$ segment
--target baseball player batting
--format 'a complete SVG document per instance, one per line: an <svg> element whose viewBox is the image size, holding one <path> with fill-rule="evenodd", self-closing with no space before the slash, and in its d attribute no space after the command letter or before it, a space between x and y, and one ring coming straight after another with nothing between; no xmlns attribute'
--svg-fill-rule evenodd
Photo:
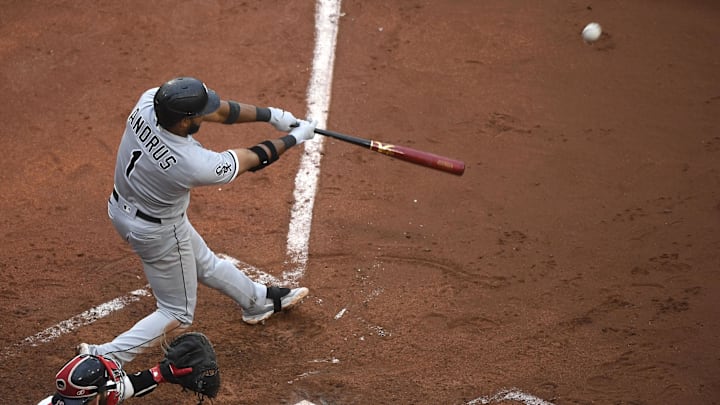
<svg viewBox="0 0 720 405"><path fill-rule="evenodd" d="M242 309L242 320L251 325L264 321L278 311L289 309L300 302L309 292L307 288L289 288L263 285L252 280L229 261L218 256L210 249L191 223L187 215L191 189L195 187L231 183L243 172L260 170L271 164L292 147L312 138L317 122L296 119L291 112L272 107L259 107L230 100L222 100L200 80L190 77L178 77L143 93L129 115L117 154L113 188L108 203L108 214L116 230L142 260L144 272L157 302L157 309L110 342L98 345L82 343L77 346L77 352L111 357L122 365L165 339L179 334L191 325L196 307L198 282L220 291L234 300ZM205 148L193 137L203 123L235 124L257 121L268 122L277 130L287 132L284 136L262 142L254 146L217 152Z"/></svg>

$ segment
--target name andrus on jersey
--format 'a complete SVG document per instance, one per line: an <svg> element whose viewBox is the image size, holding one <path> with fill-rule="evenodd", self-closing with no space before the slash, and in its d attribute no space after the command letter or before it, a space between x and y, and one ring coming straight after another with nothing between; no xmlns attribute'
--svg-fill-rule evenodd
<svg viewBox="0 0 720 405"><path fill-rule="evenodd" d="M151 127L147 124L139 113L139 109L137 109L129 116L128 120L140 143L148 154L150 154L157 163L161 169L166 170L173 166L177 161L176 157L172 154L168 155L170 151L153 132Z"/></svg>

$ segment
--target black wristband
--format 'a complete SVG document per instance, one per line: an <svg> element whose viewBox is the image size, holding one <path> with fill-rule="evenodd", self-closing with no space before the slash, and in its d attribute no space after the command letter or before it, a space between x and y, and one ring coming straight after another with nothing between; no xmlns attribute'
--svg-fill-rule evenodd
<svg viewBox="0 0 720 405"><path fill-rule="evenodd" d="M141 397L153 391L157 387L158 383L154 380L152 372L149 370L143 370L145 371L138 372L134 374L129 374L127 375L132 385L134 392L133 397Z"/></svg>
<svg viewBox="0 0 720 405"><path fill-rule="evenodd" d="M286 150L290 148L295 145L296 145L297 141L297 139L292 135L287 135L280 138L283 143L284 143L285 147Z"/></svg>
<svg viewBox="0 0 720 405"><path fill-rule="evenodd" d="M269 122L271 118L271 112L269 108L260 107L256 107L256 121L258 121Z"/></svg>
<svg viewBox="0 0 720 405"><path fill-rule="evenodd" d="M239 116L240 112L240 104L234 101L228 101L229 107L229 111L228 116L224 122L222 123L227 124L232 124L236 122Z"/></svg>

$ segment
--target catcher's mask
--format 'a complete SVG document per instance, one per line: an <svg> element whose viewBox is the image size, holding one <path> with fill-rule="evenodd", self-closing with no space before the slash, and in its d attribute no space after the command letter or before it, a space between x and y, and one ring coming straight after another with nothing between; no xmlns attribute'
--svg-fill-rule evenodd
<svg viewBox="0 0 720 405"><path fill-rule="evenodd" d="M101 356L84 354L76 356L65 364L55 376L56 392L52 399L52 405L83 405L91 403L98 396L100 405L117 405L122 397L124 374L118 364Z"/></svg>
<svg viewBox="0 0 720 405"><path fill-rule="evenodd" d="M203 82L193 77L179 77L168 81L159 88L154 97L154 106L158 122L163 127L168 128L172 126L183 118L206 115L216 111L220 105L220 99L214 91L207 88Z"/></svg>

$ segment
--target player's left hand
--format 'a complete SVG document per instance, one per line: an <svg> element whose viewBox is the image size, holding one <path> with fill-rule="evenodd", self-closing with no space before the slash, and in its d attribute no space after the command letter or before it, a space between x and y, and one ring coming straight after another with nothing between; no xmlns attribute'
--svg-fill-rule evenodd
<svg viewBox="0 0 720 405"><path fill-rule="evenodd" d="M273 107L268 107L271 113L270 124L274 126L278 131L288 132L299 124L298 119L291 113L287 111L277 108Z"/></svg>
<svg viewBox="0 0 720 405"><path fill-rule="evenodd" d="M296 138L296 144L298 145L302 143L307 140L313 139L315 134L314 131L319 121L308 118L308 120L299 120L299 125L295 128L288 134Z"/></svg>

